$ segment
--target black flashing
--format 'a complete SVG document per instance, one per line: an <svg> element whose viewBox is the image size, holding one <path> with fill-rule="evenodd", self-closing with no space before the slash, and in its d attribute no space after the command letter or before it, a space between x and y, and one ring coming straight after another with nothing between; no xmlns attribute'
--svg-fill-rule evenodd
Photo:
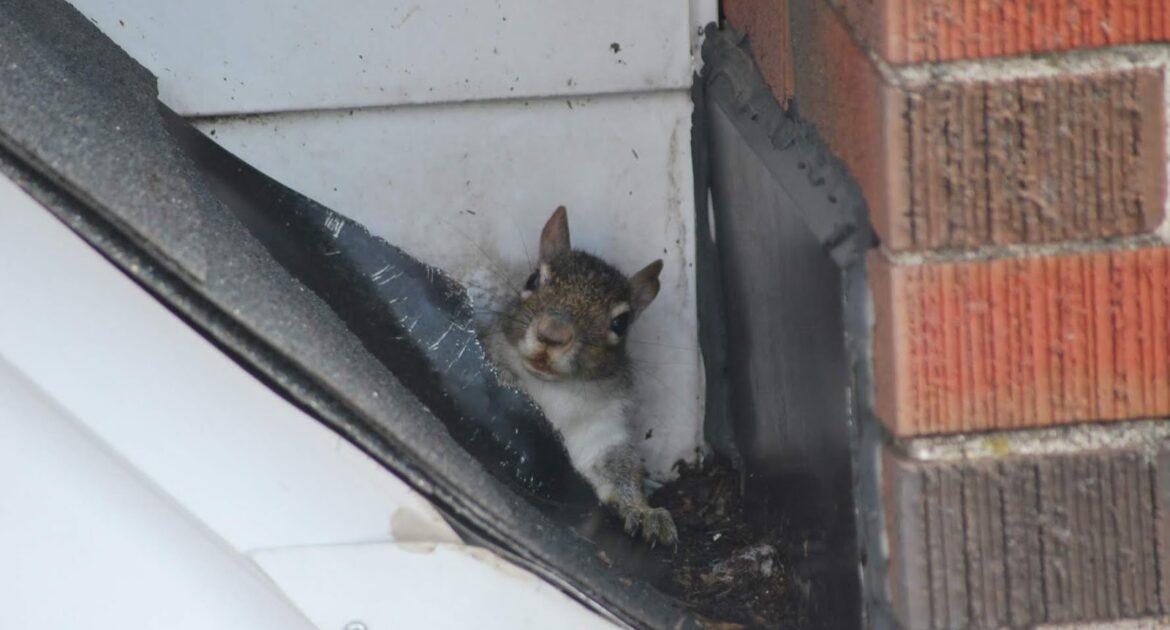
<svg viewBox="0 0 1170 630"><path fill-rule="evenodd" d="M880 444L887 438L872 412L872 378L870 357L870 297L865 268L867 251L878 245L860 188L842 163L830 152L814 126L780 105L757 67L745 35L725 26L721 31L709 26L703 50L710 174L726 313L727 354L726 373L734 421L734 439L742 455L748 497L759 503L764 522L795 521L814 538L810 599L820 627L892 627L884 592L886 560L880 539L882 522L878 466Z"/></svg>
<svg viewBox="0 0 1170 630"><path fill-rule="evenodd" d="M841 162L831 153L813 126L784 111L756 66L745 35L730 28L719 30L709 25L702 51L705 66L703 75L710 102L725 114L791 201L790 205L802 218L807 227L840 267L847 267L875 245L876 238L868 220L865 202L858 185Z"/></svg>

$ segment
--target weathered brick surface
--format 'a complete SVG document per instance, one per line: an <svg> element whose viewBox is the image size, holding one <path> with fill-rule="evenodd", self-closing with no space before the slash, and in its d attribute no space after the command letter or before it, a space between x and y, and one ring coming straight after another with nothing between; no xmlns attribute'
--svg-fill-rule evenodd
<svg viewBox="0 0 1170 630"><path fill-rule="evenodd" d="M725 0L730 23L752 35L753 50L778 98L812 123L860 183L884 249L870 254L868 270L874 300L873 369L876 414L897 439L883 450L881 479L889 560L886 586L897 617L906 628L1027 627L1158 617L1170 611L1170 449L1112 443L1126 420L1170 417L1170 249L1138 238L1104 247L1099 241L1152 233L1163 221L1167 197L1165 72L1147 51L1126 56L1115 51L993 62L987 58L1170 40L1170 2L1161 0L830 0ZM1060 454L1011 454L1011 448L972 458L909 459L899 449L915 437L1077 424L1106 423L1094 443L1077 443ZM908 67L903 64L957 60L977 63ZM998 246L1054 244L1059 247L1009 250ZM782 34L774 19L785 13L792 23ZM969 444L977 438L914 441ZM880 578L866 585L884 599ZM981 250L966 260L954 250ZM988 438L1011 443L1010 433Z"/></svg>
<svg viewBox="0 0 1170 630"><path fill-rule="evenodd" d="M1162 222L1165 203L1165 174L1163 70L1142 68L1073 75L979 81L951 79L944 74L937 81L911 87L890 85L849 35L844 23L822 1L792 5L797 111L815 123L830 146L852 170L868 200L875 227L887 248L897 251L1090 240L1150 232Z"/></svg>
<svg viewBox="0 0 1170 630"><path fill-rule="evenodd" d="M905 180L906 198L896 200L881 219L889 246L894 249L956 247L1104 238L1151 231L1159 224L1164 207L1163 103L1161 70L1133 70L1106 74L994 82L943 82L901 93L888 124L898 128L901 151L889 155L901 157L888 176Z"/></svg>
<svg viewBox="0 0 1170 630"><path fill-rule="evenodd" d="M788 0L730 0L722 4L726 20L737 29L748 34L753 54L765 80L782 105L787 106L793 95L794 87L794 78L791 42L789 28Z"/></svg>
<svg viewBox="0 0 1170 630"><path fill-rule="evenodd" d="M892 265L883 253L872 253L869 270L875 309L874 364L877 413L891 431L900 436L1054 425L1074 422L1163 417L1170 415L1170 248L1150 248L1017 259Z"/></svg>
<svg viewBox="0 0 1170 630"><path fill-rule="evenodd" d="M912 462L888 446L882 462L890 556L889 586L896 614L906 628L976 628L1033 627L1037 624L1128 618L1161 614L1167 610L1167 594L1160 578L1168 568L1165 530L1170 493L1167 476L1170 460L1165 453L1155 458L1135 450L1092 450L1071 454L944 462Z"/></svg>
<svg viewBox="0 0 1170 630"><path fill-rule="evenodd" d="M890 63L930 62L1021 55L1127 44L1170 41L1170 3L1162 0L936 0L831 0L849 21L858 36Z"/></svg>

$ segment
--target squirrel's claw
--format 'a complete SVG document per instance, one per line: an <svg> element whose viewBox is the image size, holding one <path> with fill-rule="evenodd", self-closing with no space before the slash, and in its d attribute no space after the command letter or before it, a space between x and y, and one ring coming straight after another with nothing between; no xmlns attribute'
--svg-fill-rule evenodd
<svg viewBox="0 0 1170 630"><path fill-rule="evenodd" d="M621 510L624 530L630 536L637 537L640 530L642 539L653 546L659 543L666 544L673 544L677 542L677 530L669 511L663 508L655 508L647 506L646 507Z"/></svg>
<svg viewBox="0 0 1170 630"><path fill-rule="evenodd" d="M677 529L668 510L661 508L649 508L644 514L642 520L642 538L653 545L657 543L672 544L677 543Z"/></svg>

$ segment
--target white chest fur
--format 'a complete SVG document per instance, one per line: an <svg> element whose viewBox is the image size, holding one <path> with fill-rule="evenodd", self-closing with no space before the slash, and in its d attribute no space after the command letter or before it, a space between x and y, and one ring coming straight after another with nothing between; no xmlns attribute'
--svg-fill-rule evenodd
<svg viewBox="0 0 1170 630"><path fill-rule="evenodd" d="M584 474L611 449L631 442L628 416L631 406L630 393L627 387L612 381L546 381L529 374L523 367L517 354L508 346L496 353L515 374L519 384L541 408L549 422L560 434L574 466Z"/></svg>

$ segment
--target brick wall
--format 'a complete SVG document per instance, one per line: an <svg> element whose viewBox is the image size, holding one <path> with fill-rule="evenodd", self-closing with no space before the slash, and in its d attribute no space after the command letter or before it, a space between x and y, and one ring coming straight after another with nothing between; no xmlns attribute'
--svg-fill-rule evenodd
<svg viewBox="0 0 1170 630"><path fill-rule="evenodd" d="M1166 581L1151 576L1170 575L1170 539L1165 538L1170 481L1162 423L1170 414L1170 229L1167 225L1167 70L1170 60L1170 2L1165 0L723 0L728 22L749 34L757 61L778 99L813 124L858 180L882 243L867 260L874 312L873 338L874 412L888 433L882 469L890 569L882 590L900 622L908 627L1015 626L1165 615L1170 609ZM919 446L932 441L999 444L978 457L936 458ZM1149 438L1115 447L1119 435L1149 434ZM1053 448L1023 452L1018 444L1040 440ZM1055 447L1085 426L1073 449Z"/></svg>

